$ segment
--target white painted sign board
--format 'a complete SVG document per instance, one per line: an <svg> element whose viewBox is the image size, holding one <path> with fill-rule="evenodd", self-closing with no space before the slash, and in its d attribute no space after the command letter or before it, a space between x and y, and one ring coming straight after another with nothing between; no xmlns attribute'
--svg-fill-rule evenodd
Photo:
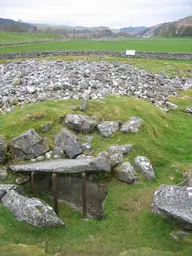
<svg viewBox="0 0 192 256"><path fill-rule="evenodd" d="M126 55L128 55L131 56L129 55L134 56L136 51L134 50L126 50Z"/></svg>

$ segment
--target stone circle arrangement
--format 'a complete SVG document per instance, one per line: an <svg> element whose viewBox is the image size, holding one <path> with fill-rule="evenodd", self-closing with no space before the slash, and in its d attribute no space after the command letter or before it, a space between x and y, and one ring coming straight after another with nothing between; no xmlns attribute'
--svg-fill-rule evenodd
<svg viewBox="0 0 192 256"><path fill-rule="evenodd" d="M177 90L184 90L192 88L192 79L184 80L178 78L174 79L170 79L162 74L158 75L137 69L127 64L112 63L106 62L87 62L83 61L73 62L51 61L39 61L32 60L0 65L0 112L3 113L11 111L18 106L23 106L27 104L49 100L60 100L72 98L77 99L85 99L80 108L83 112L86 108L87 100L101 98L111 94L132 96L146 99L167 111L164 107L170 107L177 108L177 106L168 101L168 96L177 94ZM97 131L101 136L108 138L118 131L129 134L140 132L145 121L139 117L134 116L122 124L115 121L106 121L99 123L90 116L83 114L68 114L64 120L64 126L59 133L55 135L54 146L51 151L47 144L39 135L35 130L31 129L11 140L11 157L17 161L29 160L31 162L67 158L72 159L81 159L94 158L89 153L92 147L92 132ZM56 215L51 207L40 199L26 197L24 192L18 185L24 184L31 179L28 175L20 176L16 181L17 185L12 184L4 185L0 184L0 199L3 204L10 209L17 218L35 226L55 226L64 225L63 221ZM154 213L164 217L172 218L185 229L192 230L192 201L191 199L192 189L188 187L161 185L154 195L153 201L151 206ZM127 161L123 163L123 157L129 154L135 145L128 144L123 145L113 145L107 151L101 152L96 156L96 159L105 159L111 171L106 170L112 175L115 171L115 177L121 181L130 184L138 183L138 173L141 173L145 179L151 181L155 180L155 171L149 159L144 156L137 156L134 160L134 165ZM6 180L8 173L5 163L8 147L7 143L4 138L0 135L0 180ZM47 124L41 127L41 132L47 132L52 128L51 124ZM106 195L99 204L101 209L99 217L103 217L103 205ZM84 141L73 132L83 133L86 141ZM192 176L190 170L187 179L189 184L191 184ZM183 110L191 115L192 108L190 107ZM98 214L90 211L90 216L94 217L98 217ZM92 182L94 172L88 176L89 181Z"/></svg>

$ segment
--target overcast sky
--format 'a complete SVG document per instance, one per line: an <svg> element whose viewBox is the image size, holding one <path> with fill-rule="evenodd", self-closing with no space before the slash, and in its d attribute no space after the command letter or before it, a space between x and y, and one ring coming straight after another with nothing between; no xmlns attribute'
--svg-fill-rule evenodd
<svg viewBox="0 0 192 256"><path fill-rule="evenodd" d="M192 15L192 0L117 0L0 0L0 17L7 18L11 18L16 20L20 19L25 22L44 23L77 26L108 26L112 28L117 28L129 26L149 26L168 21L176 20L188 16Z"/></svg>

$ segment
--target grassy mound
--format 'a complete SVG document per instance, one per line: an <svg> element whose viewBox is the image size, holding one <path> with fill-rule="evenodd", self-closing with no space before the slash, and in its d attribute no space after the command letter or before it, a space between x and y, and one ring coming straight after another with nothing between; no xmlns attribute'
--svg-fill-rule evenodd
<svg viewBox="0 0 192 256"><path fill-rule="evenodd" d="M135 185L129 185L119 181L114 178L109 185L109 194L105 204L105 218L101 221L92 220L86 221L81 219L81 214L63 204L59 204L60 216L66 224L66 228L35 228L25 223L17 221L7 209L0 205L0 247L6 243L36 245L45 250L45 255L53 255L57 252L59 256L67 255L116 256L123 252L127 255L183 255L187 256L191 255L191 245L183 240L175 241L169 234L176 227L173 223L154 215L150 211L150 206L154 192L160 184L176 184L181 181L183 172L192 166L191 156L192 148L192 137L191 133L192 121L192 116L182 112L182 108L191 106L192 94L192 89L170 100L179 106L177 110L171 110L169 113L165 113L150 103L140 99L111 96L105 99L90 100L85 114L94 116L97 121L112 120L124 121L133 116L138 116L144 119L142 130L136 134L124 134L119 131L108 138L104 138L95 131L93 135L93 154L97 155L100 151L107 150L111 145L134 144L134 150L125 159L132 163L135 156L144 155L152 161L157 177L154 182L143 181ZM79 105L81 101L68 100L47 102L31 105L0 116L0 133L10 142L12 138L31 128L38 130L42 123L49 122L53 123L53 129L46 133L38 133L43 137L48 137L52 147L54 135L64 126L58 121L60 117L72 112L72 106ZM52 204L51 200L44 198L48 203ZM82 113L78 110L73 113Z"/></svg>

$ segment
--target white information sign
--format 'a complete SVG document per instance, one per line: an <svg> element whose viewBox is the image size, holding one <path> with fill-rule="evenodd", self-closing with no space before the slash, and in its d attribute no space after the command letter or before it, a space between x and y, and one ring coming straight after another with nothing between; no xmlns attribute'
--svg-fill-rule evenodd
<svg viewBox="0 0 192 256"><path fill-rule="evenodd" d="M130 56L134 56L136 51L134 50L126 50L126 55Z"/></svg>

